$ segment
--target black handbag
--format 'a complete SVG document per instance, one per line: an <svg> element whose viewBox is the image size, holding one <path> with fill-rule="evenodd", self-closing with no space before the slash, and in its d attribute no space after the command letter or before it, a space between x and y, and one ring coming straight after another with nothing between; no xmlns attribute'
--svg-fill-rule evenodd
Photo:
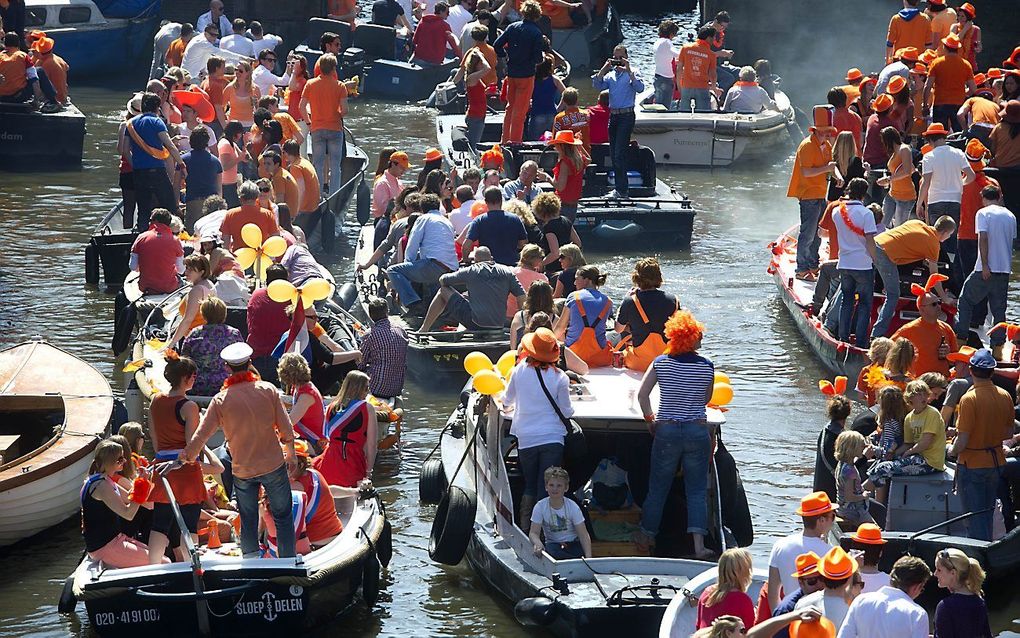
<svg viewBox="0 0 1020 638"><path fill-rule="evenodd" d="M540 368L534 367L535 371L542 389L557 415L565 427L564 448L564 460L568 462L581 460L587 456L587 446L583 431L578 424L565 417L546 386Z"/></svg>

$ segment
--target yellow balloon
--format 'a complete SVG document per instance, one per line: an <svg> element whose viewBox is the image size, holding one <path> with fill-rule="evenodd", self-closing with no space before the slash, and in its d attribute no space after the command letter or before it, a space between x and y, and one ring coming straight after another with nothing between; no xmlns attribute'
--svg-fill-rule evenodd
<svg viewBox="0 0 1020 638"><path fill-rule="evenodd" d="M281 236L270 236L262 246L262 251L270 257L275 258L282 256L287 248L286 240Z"/></svg>
<svg viewBox="0 0 1020 638"><path fill-rule="evenodd" d="M485 354L479 351L473 351L466 356L464 360L464 367L468 374L475 376L481 371L487 370L492 371L494 367L489 357Z"/></svg>
<svg viewBox="0 0 1020 638"><path fill-rule="evenodd" d="M496 368L504 378L508 378L511 371L517 362L517 351L510 350L501 355L496 364Z"/></svg>
<svg viewBox="0 0 1020 638"><path fill-rule="evenodd" d="M258 254L255 249L247 247L238 248L234 253L242 270L246 270L253 265Z"/></svg>
<svg viewBox="0 0 1020 638"><path fill-rule="evenodd" d="M732 383L731 382L730 378L726 373L716 371L714 375L714 383L717 384L721 383L728 384Z"/></svg>
<svg viewBox="0 0 1020 638"><path fill-rule="evenodd" d="M243 226L241 230L241 237L244 243L249 247L258 250L262 245L262 231L256 224L248 223Z"/></svg>
<svg viewBox="0 0 1020 638"><path fill-rule="evenodd" d="M267 293L270 299L279 303L291 303L295 298L297 290L288 280L282 279L270 283L267 287Z"/></svg>
<svg viewBox="0 0 1020 638"><path fill-rule="evenodd" d="M504 382L494 370L488 369L480 371L474 375L472 383L473 388L483 395L492 395L505 390Z"/></svg>
<svg viewBox="0 0 1020 638"><path fill-rule="evenodd" d="M307 281L300 289L300 293L304 306L308 307L315 302L328 298L332 290L332 286L327 280L320 278L315 278Z"/></svg>
<svg viewBox="0 0 1020 638"><path fill-rule="evenodd" d="M712 396L710 402L717 406L724 406L730 403L733 397L733 387L726 383L714 383Z"/></svg>
<svg viewBox="0 0 1020 638"><path fill-rule="evenodd" d="M264 281L267 277L267 269L274 264L273 260L264 254L260 254L257 259L255 266L255 272L258 279Z"/></svg>

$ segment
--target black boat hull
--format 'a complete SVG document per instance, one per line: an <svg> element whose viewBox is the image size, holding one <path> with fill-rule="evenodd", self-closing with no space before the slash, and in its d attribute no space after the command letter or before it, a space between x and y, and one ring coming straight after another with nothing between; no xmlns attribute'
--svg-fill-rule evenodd
<svg viewBox="0 0 1020 638"><path fill-rule="evenodd" d="M0 165L6 170L22 172L43 172L58 169L71 169L80 168L82 161L86 122L85 116L74 106L69 105L57 113L47 114L31 111L19 104L0 104Z"/></svg>
<svg viewBox="0 0 1020 638"><path fill-rule="evenodd" d="M437 385L454 385L459 388L464 384L468 377L464 364L464 359L470 352L479 351L485 354L494 362L504 353L509 350L509 340L486 342L477 341L449 342L412 339L408 344L407 360L408 372L419 382Z"/></svg>

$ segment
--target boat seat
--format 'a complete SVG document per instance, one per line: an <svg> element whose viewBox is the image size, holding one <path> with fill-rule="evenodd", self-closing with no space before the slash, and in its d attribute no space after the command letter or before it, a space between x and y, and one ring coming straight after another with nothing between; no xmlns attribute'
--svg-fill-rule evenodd
<svg viewBox="0 0 1020 638"><path fill-rule="evenodd" d="M354 33L352 46L365 50L365 58L372 59L380 58L385 59L392 59L395 51L396 30L392 27L380 25L360 23Z"/></svg>
<svg viewBox="0 0 1020 638"><path fill-rule="evenodd" d="M947 470L938 473L916 476L893 476L890 482L887 519L885 528L891 531L919 531L963 514L966 510L958 494L953 493L955 468L947 465ZM956 532L963 529L963 522L949 527L949 532ZM941 529L937 533L946 533L946 529Z"/></svg>
<svg viewBox="0 0 1020 638"><path fill-rule="evenodd" d="M453 127L451 131L451 143L453 150L460 152L468 152L471 150L467 135L466 127L458 125Z"/></svg>
<svg viewBox="0 0 1020 638"><path fill-rule="evenodd" d="M329 32L335 33L341 37L341 51L351 46L353 34L350 24L346 22L329 18L317 17L311 17L308 23L308 35L306 41L306 45L311 49L318 50L321 38L324 33ZM358 25L360 30L362 25Z"/></svg>

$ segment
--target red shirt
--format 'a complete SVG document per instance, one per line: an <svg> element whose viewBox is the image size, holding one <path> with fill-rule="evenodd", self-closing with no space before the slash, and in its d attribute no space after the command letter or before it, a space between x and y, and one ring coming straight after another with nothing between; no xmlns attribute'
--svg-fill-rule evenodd
<svg viewBox="0 0 1020 638"><path fill-rule="evenodd" d="M444 60L448 42L447 35L452 32L446 20L432 13L423 17L414 33L413 39L415 59L419 59L434 64L441 64Z"/></svg>
<svg viewBox="0 0 1020 638"><path fill-rule="evenodd" d="M833 125L839 132L848 131L852 133L858 155L862 153L862 140L863 122L860 116L846 108L835 109L833 120Z"/></svg>
<svg viewBox="0 0 1020 638"><path fill-rule="evenodd" d="M289 330L291 322L285 312L286 304L277 302L270 299L265 288L259 288L253 292L247 307L248 345L252 347L254 357L266 356L275 348L284 332Z"/></svg>
<svg viewBox="0 0 1020 638"><path fill-rule="evenodd" d="M556 192L564 204L575 205L581 197L583 183L584 171L583 167L579 170L574 170L577 168L568 160L560 159L554 167L553 171L554 179L558 179L561 171L565 170L569 172L563 190Z"/></svg>
<svg viewBox="0 0 1020 638"><path fill-rule="evenodd" d="M466 90L467 104L466 116L473 118L484 118L487 112L487 105L486 86L483 81L479 81L472 86L468 86Z"/></svg>
<svg viewBox="0 0 1020 638"><path fill-rule="evenodd" d="M152 222L148 229L137 237L130 251L138 256L139 286L142 291L149 292L170 293L179 287L177 275L177 260L183 257L184 253L180 242L169 227L163 224Z"/></svg>
<svg viewBox="0 0 1020 638"><path fill-rule="evenodd" d="M753 601L746 593L738 591L731 591L725 594L722 600L711 607L706 606L708 598L716 588L710 585L702 594L698 604L696 629L711 627L714 620L720 616L731 615L741 618L746 629L754 626L755 616L755 607Z"/></svg>
<svg viewBox="0 0 1020 638"><path fill-rule="evenodd" d="M609 109L598 104L588 109L590 142L592 144L603 144L609 142Z"/></svg>
<svg viewBox="0 0 1020 638"><path fill-rule="evenodd" d="M1000 185L995 179L989 177L982 171L976 171L976 177L972 182L964 186L961 202L960 224L958 231L958 239L976 241L978 238L975 226L976 213L982 206L981 190L989 184Z"/></svg>

